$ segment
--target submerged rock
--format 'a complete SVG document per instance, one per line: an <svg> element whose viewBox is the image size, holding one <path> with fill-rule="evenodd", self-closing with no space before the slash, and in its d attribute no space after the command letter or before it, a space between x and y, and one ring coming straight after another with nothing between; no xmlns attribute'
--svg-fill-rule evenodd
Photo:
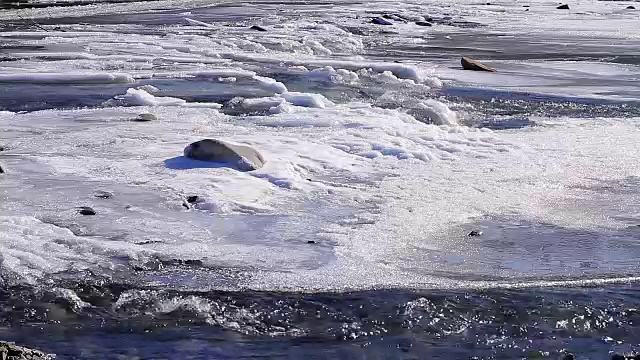
<svg viewBox="0 0 640 360"><path fill-rule="evenodd" d="M144 114L140 114L133 120L135 121L142 122L146 122L153 121L158 119L156 115L149 113L142 113Z"/></svg>
<svg viewBox="0 0 640 360"><path fill-rule="evenodd" d="M393 25L393 23L380 17L376 17L371 20L371 23L379 25Z"/></svg>
<svg viewBox="0 0 640 360"><path fill-rule="evenodd" d="M78 214L89 216L96 215L96 213L91 207L85 206L81 206L83 207L79 207Z"/></svg>
<svg viewBox="0 0 640 360"><path fill-rule="evenodd" d="M254 25L249 28L252 30L258 31L262 32L266 32L267 31L266 29L262 27L257 25Z"/></svg>
<svg viewBox="0 0 640 360"><path fill-rule="evenodd" d="M568 4L564 4L559 6L558 5L557 9L564 9L568 10L570 9Z"/></svg>
<svg viewBox="0 0 640 360"><path fill-rule="evenodd" d="M468 70L479 71L496 72L496 70L490 67L475 60L466 57L462 57L461 60L461 64L463 68L463 69Z"/></svg>
<svg viewBox="0 0 640 360"><path fill-rule="evenodd" d="M35 349L31 349L24 347L18 346L13 343L8 342L0 341L0 359L5 360L50 360L55 358L55 355L51 354L47 354Z"/></svg>
<svg viewBox="0 0 640 360"><path fill-rule="evenodd" d="M250 171L259 169L263 167L265 161L261 154L256 150L249 146L230 143L214 139L204 139L191 144L184 149L184 156L196 160L224 163L232 165L237 169L243 171Z"/></svg>

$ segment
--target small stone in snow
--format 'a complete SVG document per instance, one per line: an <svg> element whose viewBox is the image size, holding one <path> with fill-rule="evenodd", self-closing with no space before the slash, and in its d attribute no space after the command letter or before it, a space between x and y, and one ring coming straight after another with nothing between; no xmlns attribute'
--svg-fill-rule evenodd
<svg viewBox="0 0 640 360"><path fill-rule="evenodd" d="M86 215L90 216L92 215L96 215L96 213L91 207L85 206L81 206L83 207L80 207L78 212L82 215Z"/></svg>
<svg viewBox="0 0 640 360"><path fill-rule="evenodd" d="M113 197L113 194L109 192L100 190L94 193L94 197L102 199L108 199Z"/></svg>
<svg viewBox="0 0 640 360"><path fill-rule="evenodd" d="M380 17L376 17L371 20L371 23L379 25L393 25L393 23Z"/></svg>
<svg viewBox="0 0 640 360"><path fill-rule="evenodd" d="M481 231L477 230L473 230L467 235L470 237L475 237L480 236L484 233Z"/></svg>
<svg viewBox="0 0 640 360"><path fill-rule="evenodd" d="M193 196L188 196L187 198L187 202L191 204L192 204L198 201L199 197L196 195L191 195Z"/></svg>
<svg viewBox="0 0 640 360"><path fill-rule="evenodd" d="M557 9L564 9L568 10L570 9L569 6L570 5L564 4L559 6L558 5Z"/></svg>
<svg viewBox="0 0 640 360"><path fill-rule="evenodd" d="M137 118L134 119L134 121L143 122L147 122L157 120L157 116L153 115L155 114L147 113L142 113L144 114L139 114Z"/></svg>

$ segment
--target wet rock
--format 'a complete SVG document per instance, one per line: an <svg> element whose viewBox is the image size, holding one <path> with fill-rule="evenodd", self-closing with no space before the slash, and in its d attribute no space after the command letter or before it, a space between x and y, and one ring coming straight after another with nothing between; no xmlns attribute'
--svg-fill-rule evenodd
<svg viewBox="0 0 640 360"><path fill-rule="evenodd" d="M570 9L568 4L564 4L559 6L558 5L557 9L563 9L568 10Z"/></svg>
<svg viewBox="0 0 640 360"><path fill-rule="evenodd" d="M427 21L416 21L415 24L419 26L425 26L429 27L433 26L433 24Z"/></svg>
<svg viewBox="0 0 640 360"><path fill-rule="evenodd" d="M0 163L0 174L4 174L5 172L5 171L2 165Z"/></svg>
<svg viewBox="0 0 640 360"><path fill-rule="evenodd" d="M188 196L187 199L186 199L189 204L192 204L198 201L199 199L200 198L196 195L191 195L193 196Z"/></svg>
<svg viewBox="0 0 640 360"><path fill-rule="evenodd" d="M626 9L635 9L635 7L630 5L631 6L627 6Z"/></svg>
<svg viewBox="0 0 640 360"><path fill-rule="evenodd" d="M575 355L571 353L569 353L565 354L562 358L562 360L575 360Z"/></svg>
<svg viewBox="0 0 640 360"><path fill-rule="evenodd" d="M0 359L5 360L47 360L54 359L55 355L43 353L41 351L24 347L18 346L13 343L8 342L0 341Z"/></svg>
<svg viewBox="0 0 640 360"><path fill-rule="evenodd" d="M380 17L376 17L371 20L371 23L379 25L393 25L393 23Z"/></svg>
<svg viewBox="0 0 640 360"><path fill-rule="evenodd" d="M139 114L134 120L134 121L141 122L145 122L154 121L158 119L156 115L149 113L142 113L144 114Z"/></svg>
<svg viewBox="0 0 640 360"><path fill-rule="evenodd" d="M468 70L479 71L496 72L496 70L490 67L475 60L466 57L462 57L461 60L461 64L463 68L463 69Z"/></svg>
<svg viewBox="0 0 640 360"><path fill-rule="evenodd" d="M265 161L261 154L256 150L249 146L230 143L214 139L205 139L191 144L184 149L184 156L196 160L223 163L231 165L237 169L243 171L250 171L259 169L263 167Z"/></svg>
<svg viewBox="0 0 640 360"><path fill-rule="evenodd" d="M263 32L265 32L268 30L262 27L257 25L254 25L249 28L252 30Z"/></svg>
<svg viewBox="0 0 640 360"><path fill-rule="evenodd" d="M317 242L313 240L308 240L307 243L310 244L314 244Z"/></svg>
<svg viewBox="0 0 640 360"><path fill-rule="evenodd" d="M112 193L105 191L99 190L94 193L94 197L102 199L109 199L113 197L113 193Z"/></svg>
<svg viewBox="0 0 640 360"><path fill-rule="evenodd" d="M96 215L96 213L91 207L85 206L81 206L83 207L79 207L78 213L82 215L89 216Z"/></svg>
<svg viewBox="0 0 640 360"><path fill-rule="evenodd" d="M620 354L614 354L611 356L611 360L624 360L626 359L625 356L624 356Z"/></svg>
<svg viewBox="0 0 640 360"><path fill-rule="evenodd" d="M473 237L477 237L482 235L484 233L481 231L477 230L473 230L466 236Z"/></svg>

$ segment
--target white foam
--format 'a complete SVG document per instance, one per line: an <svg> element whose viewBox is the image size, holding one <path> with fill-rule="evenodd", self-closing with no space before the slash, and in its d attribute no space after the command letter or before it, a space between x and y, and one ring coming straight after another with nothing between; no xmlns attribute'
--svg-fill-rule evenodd
<svg viewBox="0 0 640 360"><path fill-rule="evenodd" d="M137 89L133 88L129 88L124 95L118 95L113 99L115 99L129 105L140 106L174 106L197 107L216 108L221 108L223 105L216 103L198 103L196 102L190 103L183 99L171 97L162 97L153 95L140 88Z"/></svg>

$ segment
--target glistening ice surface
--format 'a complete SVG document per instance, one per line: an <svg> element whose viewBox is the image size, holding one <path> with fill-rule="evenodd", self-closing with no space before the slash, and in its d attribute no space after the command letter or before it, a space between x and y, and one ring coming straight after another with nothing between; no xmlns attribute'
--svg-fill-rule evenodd
<svg viewBox="0 0 640 360"><path fill-rule="evenodd" d="M0 325L24 323L35 327L0 327L0 338L30 339L66 330L82 338L82 352L76 342L34 342L60 354L88 358L108 357L96 348L119 349L121 341L136 343L143 359L179 349L186 357L280 356L291 345L302 350L286 353L294 358L309 356L326 340L326 357L351 357L351 345L371 354L384 347L457 358L478 354L557 354L571 346L602 355L614 345L622 351L637 338L638 287L622 285L639 280L640 234L640 51L640 13L623 2L582 0L569 3L570 10L555 9L559 4L546 1L317 1L313 2L164 0L156 1L59 1L33 8L21 6L0 10L0 247ZM220 164L186 159L182 150L191 143L208 137L251 146L265 156L265 167L244 173ZM497 69L497 73L464 71L459 57L473 57ZM139 334L167 327L171 346ZM290 340L262 343L253 336L283 337ZM222 343L217 351L206 348L211 335ZM189 346L177 340L193 325ZM384 15L392 25L373 24L370 19ZM92 217L78 213L84 205L96 210ZM157 118L147 122L135 121L144 112ZM241 350L233 346L246 339L251 344ZM470 349L453 350L460 343L470 344Z"/></svg>

